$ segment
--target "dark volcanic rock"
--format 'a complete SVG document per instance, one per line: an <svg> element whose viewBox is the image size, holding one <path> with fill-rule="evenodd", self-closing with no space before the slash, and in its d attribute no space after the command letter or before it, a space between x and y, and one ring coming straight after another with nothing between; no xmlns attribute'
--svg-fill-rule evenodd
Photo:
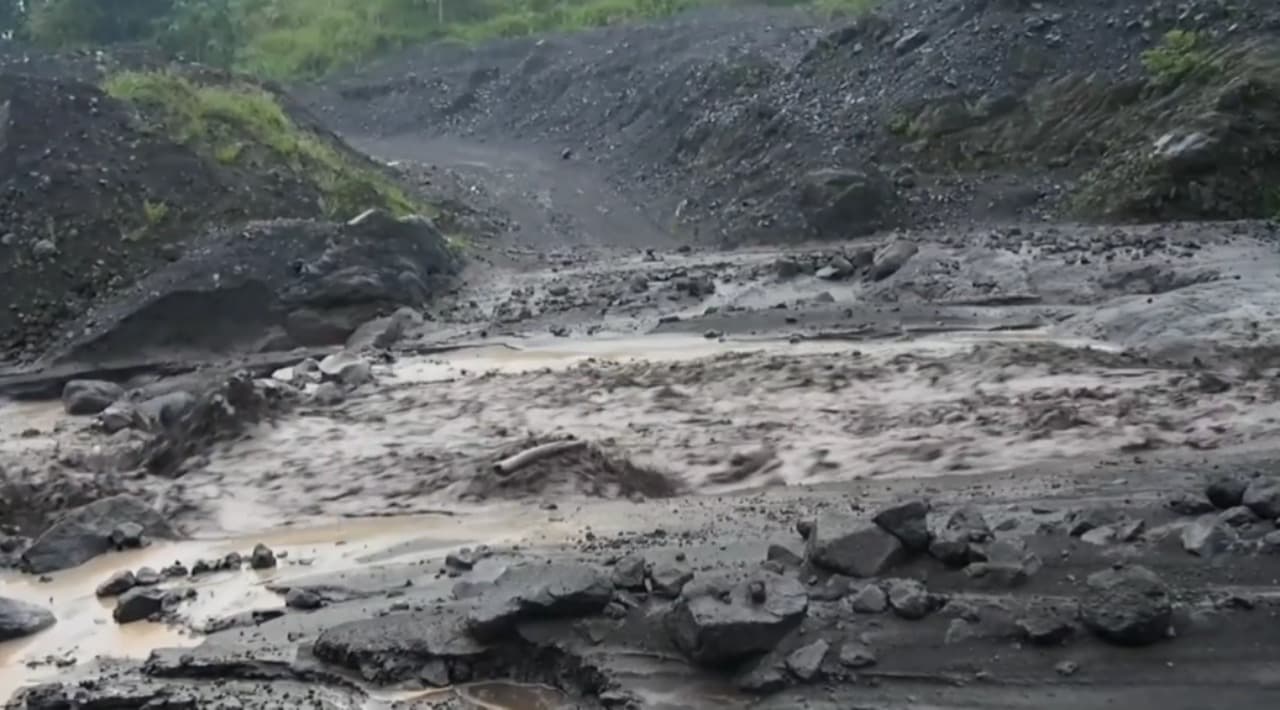
<svg viewBox="0 0 1280 710"><path fill-rule="evenodd" d="M34 634L51 626L56 622L55 616L45 608L19 600L0 597L0 642L21 638Z"/></svg>
<svg viewBox="0 0 1280 710"><path fill-rule="evenodd" d="M257 570L268 569L276 566L277 562L275 555L272 550L262 543L258 543L253 549L250 556L250 567Z"/></svg>
<svg viewBox="0 0 1280 710"><path fill-rule="evenodd" d="M41 574L75 567L114 548L112 533L127 523L138 524L148 537L175 538L176 533L163 516L140 500L129 495L120 495L97 501L66 513L36 539L23 555L23 565L30 573Z"/></svg>
<svg viewBox="0 0 1280 710"><path fill-rule="evenodd" d="M877 614L888 610L888 597L882 588L875 584L868 584L855 594L850 597L850 606L854 612L868 614Z"/></svg>
<svg viewBox="0 0 1280 710"><path fill-rule="evenodd" d="M1124 568L1107 570L1090 575L1087 581L1087 590L1081 601L1082 618L1086 626L1103 639L1120 645L1133 646L1149 645L1166 637L1173 615L1172 601L1168 588L1158 576L1146 568L1135 566Z"/></svg>
<svg viewBox="0 0 1280 710"><path fill-rule="evenodd" d="M804 587L794 578L761 571L731 587L725 597L711 592L714 585L702 586L695 590L687 590L673 610L669 622L674 641L693 661L710 666L728 664L749 656L771 650L780 640L803 620L808 607L808 599ZM760 582L764 589L764 601L755 601L751 592L751 582Z"/></svg>
<svg viewBox="0 0 1280 710"><path fill-rule="evenodd" d="M941 607L941 600L930 594L924 584L916 580L898 579L889 583L888 598L889 606L899 616L908 620L917 620L922 619Z"/></svg>
<svg viewBox="0 0 1280 710"><path fill-rule="evenodd" d="M651 566L648 571L653 593L661 597L674 598L679 596L684 586L694 578L694 573L685 566L676 562L660 562Z"/></svg>
<svg viewBox="0 0 1280 710"><path fill-rule="evenodd" d="M96 596L101 597L108 597L117 596L122 594L137 586L137 581L133 572L129 570L124 570L113 575L97 587L96 592Z"/></svg>
<svg viewBox="0 0 1280 710"><path fill-rule="evenodd" d="M313 610L321 608L325 605L325 601L323 597L313 590L302 588L292 588L285 594L285 602L287 607L300 610Z"/></svg>
<svg viewBox="0 0 1280 710"><path fill-rule="evenodd" d="M797 649L788 655L786 659L786 664L789 670L798 678L803 681L811 681L818 677L822 664L831 646L826 640L820 639Z"/></svg>
<svg viewBox="0 0 1280 710"><path fill-rule="evenodd" d="M593 565L560 563L548 564L526 563L516 565L505 570L484 593L468 616L468 629L479 639L493 639L506 633L518 623L526 620L596 614L603 610L612 598L613 586L606 575Z"/></svg>
<svg viewBox="0 0 1280 710"><path fill-rule="evenodd" d="M1249 484L1242 497L1241 503L1249 508L1259 517L1269 520L1275 520L1280 518L1280 482L1269 479L1256 479Z"/></svg>
<svg viewBox="0 0 1280 710"><path fill-rule="evenodd" d="M1235 531L1225 522L1214 515L1205 515L1188 525L1182 530L1181 541L1184 549L1191 554L1207 558L1227 551L1238 537Z"/></svg>
<svg viewBox="0 0 1280 710"><path fill-rule="evenodd" d="M113 613L113 617L117 623L124 624L147 619L164 611L168 604L172 603L171 593L165 590L156 588L136 588L121 596Z"/></svg>
<svg viewBox="0 0 1280 710"><path fill-rule="evenodd" d="M985 543L992 538L992 532L981 511L972 507L966 507L954 511L948 515L940 529L936 531L929 548L930 554L949 566L962 567L977 558L972 549L975 544Z"/></svg>
<svg viewBox="0 0 1280 710"><path fill-rule="evenodd" d="M1215 479L1205 488L1205 494L1208 500L1215 506L1221 509L1226 509L1241 505L1246 491L1249 485L1248 479L1239 477L1226 476Z"/></svg>
<svg viewBox="0 0 1280 710"><path fill-rule="evenodd" d="M426 670L431 681L462 682L470 679L465 674L466 663L484 654L488 648L468 634L464 610L456 606L447 605L418 612L394 614L344 623L322 630L313 647L313 652L319 659L356 671L369 682L388 682L418 677ZM452 671L441 673L436 661L443 661Z"/></svg>
<svg viewBox="0 0 1280 710"><path fill-rule="evenodd" d="M852 517L835 514L826 514L816 521L807 541L806 556L811 563L819 567L855 577L871 577L881 574L907 557L907 550L898 538L876 526L862 524Z"/></svg>
<svg viewBox="0 0 1280 710"><path fill-rule="evenodd" d="M611 578L614 585L620 588L630 590L644 589L647 565L645 559L638 555L630 555L617 562L612 571Z"/></svg>
<svg viewBox="0 0 1280 710"><path fill-rule="evenodd" d="M78 416L83 415L97 415L124 396L124 389L119 385L111 382L95 380L72 380L66 384L63 391L62 398L64 409L69 414Z"/></svg>
<svg viewBox="0 0 1280 710"><path fill-rule="evenodd" d="M874 522L883 529L897 537L911 552L922 552L927 550L932 539L927 520L930 507L926 500L913 500L883 510L875 516Z"/></svg>

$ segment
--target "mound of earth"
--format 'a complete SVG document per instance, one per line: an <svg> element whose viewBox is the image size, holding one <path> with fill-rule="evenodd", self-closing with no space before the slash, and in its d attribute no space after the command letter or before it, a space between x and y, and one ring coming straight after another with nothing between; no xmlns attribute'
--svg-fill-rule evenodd
<svg viewBox="0 0 1280 710"><path fill-rule="evenodd" d="M352 256L323 246L329 240L340 250L345 228L332 223L245 229L237 238L225 227L256 219L348 220L373 207L397 214L432 213L431 205L405 193L384 168L352 150L296 106L261 86L219 74L181 70L112 73L94 84L81 65L70 61L72 80L46 74L0 73L0 214L6 225L0 240L0 298L9 306L0 313L0 341L5 359L31 360L59 340L94 340L94 355L122 355L119 335L106 350L100 337L103 323L118 319L124 294L188 302L141 315L149 338L185 338L187 333L163 327L197 316L236 320L277 292L282 300L322 307L422 298L434 289L433 280L457 269L441 234L426 223L411 240L393 236L377 247L352 247L366 255L348 266L383 258L383 282L408 272L403 285L362 294L352 280L345 294L331 293L314 300L304 287L272 280L292 263ZM172 292L196 273L205 278L201 291L231 280L239 290L222 301L241 303L237 313ZM299 276L323 281L341 267L331 264ZM241 284L248 279L265 279L251 295ZM216 324L195 348L208 342L222 326ZM246 251L269 252L248 260ZM310 230L309 239L290 236ZM254 239L273 243L250 247Z"/></svg>
<svg viewBox="0 0 1280 710"><path fill-rule="evenodd" d="M1273 56L1280 12L1269 2L1155 4L1131 1L923 3L887 0L866 16L820 24L804 13L773 10L707 11L641 26L617 26L579 35L511 40L469 48L439 46L416 49L312 91L307 101L349 135L384 137L410 134L542 144L570 160L595 162L651 212L652 218L685 235L729 241L855 236L887 227L1062 215L1105 219L1264 216L1277 208L1264 191L1275 185Z"/></svg>

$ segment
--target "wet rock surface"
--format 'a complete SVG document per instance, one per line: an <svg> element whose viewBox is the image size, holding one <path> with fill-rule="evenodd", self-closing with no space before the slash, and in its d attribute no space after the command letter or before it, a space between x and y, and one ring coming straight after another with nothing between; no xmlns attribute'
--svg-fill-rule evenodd
<svg viewBox="0 0 1280 710"><path fill-rule="evenodd" d="M56 623L56 619L50 611L34 604L18 600L0 597L0 642L18 639L40 632Z"/></svg>
<svg viewBox="0 0 1280 710"><path fill-rule="evenodd" d="M730 586L724 582L685 591L673 612L669 622L672 636L677 646L696 663L712 666L728 664L771 649L802 620L808 607L808 598L803 586L792 578L765 572ZM752 591L752 583L758 583L757 592Z"/></svg>
<svg viewBox="0 0 1280 710"><path fill-rule="evenodd" d="M175 538L177 532L161 514L139 499L129 496L115 496L98 501L67 513L37 538L23 554L23 567L36 574L72 568L112 549L141 545L144 536L159 538Z"/></svg>

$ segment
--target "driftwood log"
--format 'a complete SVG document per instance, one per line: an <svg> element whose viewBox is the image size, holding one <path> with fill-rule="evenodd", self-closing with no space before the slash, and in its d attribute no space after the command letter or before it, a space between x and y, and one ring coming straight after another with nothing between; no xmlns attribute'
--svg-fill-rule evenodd
<svg viewBox="0 0 1280 710"><path fill-rule="evenodd" d="M560 454L585 448L588 442L582 440L564 440L539 445L525 450L497 462L493 467L497 475L506 476L542 459Z"/></svg>

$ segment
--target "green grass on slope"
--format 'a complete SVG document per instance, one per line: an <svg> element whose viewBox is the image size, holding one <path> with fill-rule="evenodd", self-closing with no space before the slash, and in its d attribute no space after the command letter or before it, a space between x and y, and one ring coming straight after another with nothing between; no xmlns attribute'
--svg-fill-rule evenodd
<svg viewBox="0 0 1280 710"><path fill-rule="evenodd" d="M824 15L853 15L871 10L879 0L259 0L244 3L240 23L245 44L236 52L239 69L276 79L314 78L412 43L432 39L456 39L468 42L552 32L577 31L610 24L660 18L699 7L768 5L808 7Z"/></svg>
<svg viewBox="0 0 1280 710"><path fill-rule="evenodd" d="M345 155L329 141L296 125L273 95L251 84L200 84L183 76L162 72L123 72L108 78L104 87L109 95L134 104L148 121L172 139L223 165L267 169L285 168L317 189L326 213L333 218L348 218L370 207L379 206L401 215L419 211L400 188L352 155Z"/></svg>

